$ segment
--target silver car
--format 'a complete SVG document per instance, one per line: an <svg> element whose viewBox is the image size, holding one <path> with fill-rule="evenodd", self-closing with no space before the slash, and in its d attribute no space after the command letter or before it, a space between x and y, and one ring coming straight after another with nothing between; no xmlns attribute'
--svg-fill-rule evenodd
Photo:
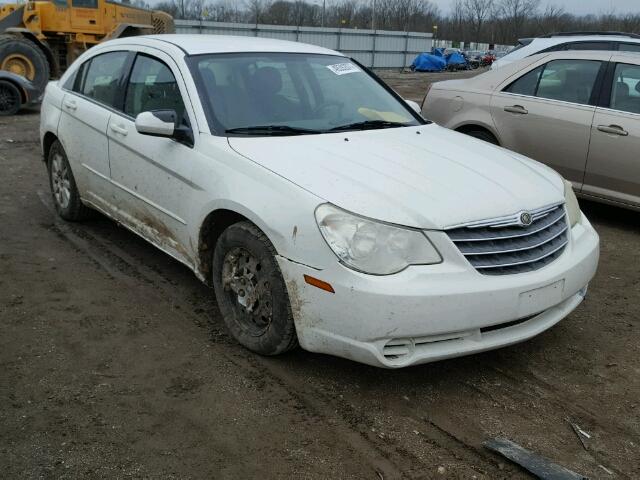
<svg viewBox="0 0 640 480"><path fill-rule="evenodd" d="M439 124L515 151L547 164L572 182L578 194L596 200L640 210L640 105L640 53L567 51L538 54L470 79L435 82L426 94L422 107L423 115Z"/></svg>

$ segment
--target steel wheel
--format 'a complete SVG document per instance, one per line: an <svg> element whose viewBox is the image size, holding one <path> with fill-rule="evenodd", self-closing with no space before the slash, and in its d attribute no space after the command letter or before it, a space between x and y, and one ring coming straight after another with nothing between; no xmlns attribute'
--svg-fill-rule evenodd
<svg viewBox="0 0 640 480"><path fill-rule="evenodd" d="M51 163L51 179L53 194L56 201L61 209L65 210L68 208L71 197L71 185L69 173L69 170L60 153L56 152L53 156Z"/></svg>
<svg viewBox="0 0 640 480"><path fill-rule="evenodd" d="M261 273L262 265L250 252L237 246L225 254L223 262L222 277L221 282L225 292L229 297L238 313L237 318L239 326L246 332L253 336L262 336L269 327L273 318L272 303L272 294L269 280Z"/></svg>
<svg viewBox="0 0 640 480"><path fill-rule="evenodd" d="M254 224L248 221L240 221L229 226L223 231L215 243L212 261L212 280L218 305L224 321L231 335L241 344L252 351L264 355L277 355L292 349L297 345L297 335L286 285L278 264L275 249L264 233Z"/></svg>
<svg viewBox="0 0 640 480"><path fill-rule="evenodd" d="M17 53L13 53L4 58L0 66L0 70L4 70L25 77L31 81L33 81L35 77L35 67L32 61L24 55Z"/></svg>
<svg viewBox="0 0 640 480"><path fill-rule="evenodd" d="M44 91L51 72L51 67L44 51L33 41L17 33L10 33L0 33L0 69L5 70L23 76L31 81L38 90Z"/></svg>

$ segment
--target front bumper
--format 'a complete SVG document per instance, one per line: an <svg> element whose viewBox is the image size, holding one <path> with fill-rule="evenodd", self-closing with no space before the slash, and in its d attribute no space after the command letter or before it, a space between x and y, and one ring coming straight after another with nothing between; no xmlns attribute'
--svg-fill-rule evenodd
<svg viewBox="0 0 640 480"><path fill-rule="evenodd" d="M395 275L373 276L353 271L337 263L322 272L279 256L279 264L286 281L300 344L305 350L330 354L381 367L396 368L489 350L526 340L553 326L577 307L586 293L586 286L595 274L599 255L599 238L584 215L581 222L573 228L570 241L562 255L552 263L536 271L514 275L488 276L477 273L443 232L430 232L430 237L445 260L442 264L427 266L413 266ZM333 294L306 284L304 274L329 282L335 290Z"/></svg>

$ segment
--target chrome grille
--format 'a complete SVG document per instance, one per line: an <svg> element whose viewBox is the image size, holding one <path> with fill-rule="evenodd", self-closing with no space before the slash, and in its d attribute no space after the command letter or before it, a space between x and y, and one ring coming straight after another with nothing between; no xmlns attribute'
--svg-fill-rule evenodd
<svg viewBox="0 0 640 480"><path fill-rule="evenodd" d="M468 261L482 274L495 275L513 274L537 270L550 263L561 255L568 241L568 227L563 204L531 211L531 225L524 226L519 222L520 214L493 220L477 222L451 228L445 231Z"/></svg>

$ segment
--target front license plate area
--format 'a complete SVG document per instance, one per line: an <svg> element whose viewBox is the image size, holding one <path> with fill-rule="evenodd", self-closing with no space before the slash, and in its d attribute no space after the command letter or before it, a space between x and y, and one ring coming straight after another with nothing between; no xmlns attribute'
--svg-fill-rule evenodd
<svg viewBox="0 0 640 480"><path fill-rule="evenodd" d="M519 295L519 303L518 314L519 318L538 313L558 304L562 301L562 296L564 288L564 278L549 285L524 292Z"/></svg>

